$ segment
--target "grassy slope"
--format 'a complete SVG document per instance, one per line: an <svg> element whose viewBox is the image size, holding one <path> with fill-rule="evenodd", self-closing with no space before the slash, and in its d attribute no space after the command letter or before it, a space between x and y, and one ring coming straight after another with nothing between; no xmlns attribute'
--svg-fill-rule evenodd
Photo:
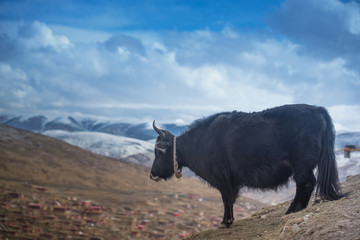
<svg viewBox="0 0 360 240"><path fill-rule="evenodd" d="M349 195L337 201L325 202L316 201L312 198L309 205L305 210L292 214L284 215L290 203L291 202L287 202L266 208L248 218L235 222L234 226L228 229L214 229L194 234L190 239L285 239L360 239L360 175L348 177L346 182L342 185L344 193L348 191Z"/></svg>
<svg viewBox="0 0 360 240"><path fill-rule="evenodd" d="M162 228L166 237L178 236L185 230L188 234L206 229L213 228L221 221L223 210L220 194L205 184L195 179L183 177L180 181L173 179L168 181L154 182L149 179L149 168L124 162L101 156L49 137L13 128L0 124L0 196L5 198L9 192L20 192L26 197L18 204L19 209L23 209L33 196L46 202L56 199L63 199L66 203L68 196L74 196L80 199L92 199L109 210L100 217L106 217L109 222L106 229L108 237L120 233L110 230L123 227L124 223L117 223L111 220L114 214L112 210L123 211L127 208L134 210L142 209L142 215L128 216L137 224L141 224L142 219L148 217L147 212L154 211L159 212L150 218L152 222L147 229L149 238L152 239ZM240 197L235 206L235 215L237 219L250 215L265 205L251 199ZM5 201L6 209L0 209L4 216L13 216L9 203ZM135 230L130 226L121 231L122 236L127 236ZM47 226L33 224L33 227L37 227L46 232L51 231ZM42 194L36 190L36 186L46 187L48 191ZM101 236L104 228L98 226L96 235ZM181 213L180 217L174 217L172 213L177 211ZM191 199L193 194L196 199ZM135 234L141 234L140 230ZM141 238L146 239L142 234Z"/></svg>
<svg viewBox="0 0 360 240"><path fill-rule="evenodd" d="M188 178L184 178L179 181L173 180L166 182L155 183L149 180L149 169L144 167L104 157L81 149L52 138L37 134L0 125L0 174L1 178L62 186L83 187L102 189L112 189L122 191L183 192L196 194L200 193L210 197L218 197L218 193L214 190L194 179Z"/></svg>

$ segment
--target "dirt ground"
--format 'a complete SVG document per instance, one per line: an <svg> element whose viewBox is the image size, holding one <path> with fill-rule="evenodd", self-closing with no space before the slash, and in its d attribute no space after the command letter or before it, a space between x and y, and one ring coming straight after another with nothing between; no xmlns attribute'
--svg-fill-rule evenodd
<svg viewBox="0 0 360 240"><path fill-rule="evenodd" d="M284 215L290 203L288 202L265 208L249 217L236 222L231 228L225 229L213 229L192 235L189 239L224 239L228 240L233 239L319 239L360 239L360 175L346 177L346 182L342 183L342 191L349 193L346 197L336 201L323 201L315 200L313 195L307 208L302 211L288 215Z"/></svg>
<svg viewBox="0 0 360 240"><path fill-rule="evenodd" d="M209 229L216 228L221 222L223 210L220 192L193 178L184 177L179 180L174 179L158 182L151 181L149 177L149 168L108 158L95 154L45 136L5 126L0 124L0 239L83 239L181 239L194 233ZM266 205L245 197L240 197L234 209L234 213L237 219L248 217ZM89 206L81 204L88 201Z"/></svg>

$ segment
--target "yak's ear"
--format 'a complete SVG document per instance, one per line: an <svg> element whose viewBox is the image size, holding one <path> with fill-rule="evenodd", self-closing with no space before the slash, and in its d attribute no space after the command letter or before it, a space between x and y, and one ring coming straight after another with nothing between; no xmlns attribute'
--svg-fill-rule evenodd
<svg viewBox="0 0 360 240"><path fill-rule="evenodd" d="M160 138L164 138L163 139L165 138L165 134L162 130L157 127L156 128L155 121L154 119L153 124L153 129L159 134Z"/></svg>

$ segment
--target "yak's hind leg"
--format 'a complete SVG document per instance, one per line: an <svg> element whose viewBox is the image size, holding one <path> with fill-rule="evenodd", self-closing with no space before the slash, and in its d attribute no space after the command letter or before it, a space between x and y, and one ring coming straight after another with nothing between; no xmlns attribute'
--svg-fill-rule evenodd
<svg viewBox="0 0 360 240"><path fill-rule="evenodd" d="M309 201L312 193L315 187L316 181L316 179L314 175L312 170L310 170L304 175L300 175L295 173L294 179L296 183L296 194L294 199L286 213L287 214L299 211L307 207Z"/></svg>
<svg viewBox="0 0 360 240"><path fill-rule="evenodd" d="M234 220L233 211L233 206L238 196L239 188L235 188L227 191L221 191L222 199L223 200L224 212L223 220L221 223L220 227L223 228L227 227L226 228L230 227Z"/></svg>
<svg viewBox="0 0 360 240"><path fill-rule="evenodd" d="M224 214L223 221L221 223L220 227L222 228L226 228L230 227L234 220L233 213L233 204L232 204L228 202L223 200L224 210Z"/></svg>

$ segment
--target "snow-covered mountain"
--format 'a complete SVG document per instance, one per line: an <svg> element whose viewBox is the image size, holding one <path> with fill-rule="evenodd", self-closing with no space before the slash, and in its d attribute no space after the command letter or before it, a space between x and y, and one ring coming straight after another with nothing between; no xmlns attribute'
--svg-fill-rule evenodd
<svg viewBox="0 0 360 240"><path fill-rule="evenodd" d="M121 136L117 136L105 133L93 132L72 132L61 130L50 130L43 132L43 134L63 141L98 154L110 157L117 159L122 159L134 155L142 154L145 155L153 155L154 144L151 142ZM148 161L144 161L143 165L149 166L151 160L149 157Z"/></svg>
<svg viewBox="0 0 360 240"><path fill-rule="evenodd" d="M335 148L338 149L343 148L347 145L353 145L357 147L360 147L360 132L346 132L348 133L343 133L337 134L335 144Z"/></svg>
<svg viewBox="0 0 360 240"><path fill-rule="evenodd" d="M35 116L26 118L21 116L0 116L0 122L10 126L34 132L42 133L51 130L62 130L72 132L98 132L112 134L112 135L128 137L143 140L148 140L156 138L157 134L151 127L151 122L134 124L130 123L116 122L103 122L88 118L82 119L77 119L73 117L60 117L50 120L44 116ZM180 126L173 124L162 124L161 127L172 132L176 135L178 135L186 129L186 126Z"/></svg>
<svg viewBox="0 0 360 240"><path fill-rule="evenodd" d="M339 169L339 175L340 181L345 181L346 177L346 176L360 174L360 152L351 152L350 157L351 158L345 158L343 148L347 145L352 145L358 148L360 148L360 132L347 132L349 133L345 133L337 134L335 142L335 148L337 164Z"/></svg>
<svg viewBox="0 0 360 240"><path fill-rule="evenodd" d="M62 118L58 118L50 120L43 116L35 116L27 118L22 117L0 116L0 122L14 127L44 134L64 141L99 154L119 159L124 159L131 162L147 166L151 166L153 157L154 140L158 134L152 128L151 123L144 123L136 124L116 122L103 122L92 119L76 119L72 117ZM351 132L338 134L335 141L336 155L341 181L348 175L360 174L360 152L355 152L351 153L351 158L345 158L341 149L346 145L351 145L360 146L360 132ZM186 128L185 126L180 126L173 124L164 124L161 127L170 131L177 135L181 134Z"/></svg>
<svg viewBox="0 0 360 240"><path fill-rule="evenodd" d="M33 116L28 118L20 116L6 116L0 116L0 122L7 125L18 128L47 135L64 141L68 143L93 152L110 157L148 166L152 166L154 141L158 134L152 129L151 122L135 124L119 122L99 121L92 119L77 119L73 117L60 117L50 120L44 116ZM173 124L157 124L161 127L172 132L177 136L186 129L186 126L180 126ZM153 142L147 142L152 140Z"/></svg>
<svg viewBox="0 0 360 240"><path fill-rule="evenodd" d="M344 155L343 151L339 150L337 151L336 152L336 158L339 171L339 175L340 181L345 181L346 177L350 175L355 175L360 174L360 152L353 152L350 154L350 158L345 158Z"/></svg>

